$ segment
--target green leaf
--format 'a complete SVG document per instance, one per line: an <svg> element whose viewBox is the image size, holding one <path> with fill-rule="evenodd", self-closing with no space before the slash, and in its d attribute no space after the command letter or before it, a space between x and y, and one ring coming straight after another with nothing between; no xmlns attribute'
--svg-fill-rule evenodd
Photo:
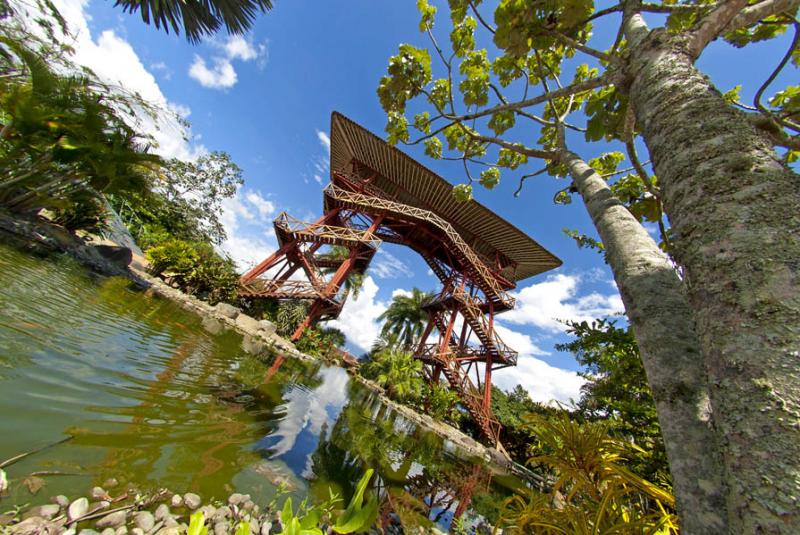
<svg viewBox="0 0 800 535"><path fill-rule="evenodd" d="M416 114L414 118L414 128L421 132L425 134L430 134L430 113L426 111Z"/></svg>
<svg viewBox="0 0 800 535"><path fill-rule="evenodd" d="M287 497L284 503L281 513L281 522L284 524L289 524L291 520L295 519L292 508L292 501L291 497Z"/></svg>
<svg viewBox="0 0 800 535"><path fill-rule="evenodd" d="M616 151L614 152L604 153L599 157L589 160L589 165L601 176L613 174L617 169L620 163L625 160L625 155L621 152Z"/></svg>
<svg viewBox="0 0 800 535"><path fill-rule="evenodd" d="M487 58L487 53L485 49L480 49L482 50L470 52L462 62L459 67L459 71L465 78L459 82L459 90L461 91L465 105L469 106L474 105L482 106L488 104L489 77L490 65Z"/></svg>
<svg viewBox="0 0 800 535"><path fill-rule="evenodd" d="M387 112L401 112L405 110L407 100L415 97L431 80L431 60L429 52L425 49L421 49L408 44L400 44L399 49L399 54L390 58L386 76L382 77L377 92L383 109Z"/></svg>
<svg viewBox="0 0 800 535"><path fill-rule="evenodd" d="M474 50L475 46L474 33L477 25L475 19L471 17L467 17L459 24L455 25L450 35L451 44L453 51L457 57L463 57Z"/></svg>
<svg viewBox="0 0 800 535"><path fill-rule="evenodd" d="M251 531L251 527L249 522L243 521L238 524L236 528L235 535L250 535Z"/></svg>
<svg viewBox="0 0 800 535"><path fill-rule="evenodd" d="M207 535L208 529L204 526L205 520L204 512L200 511L197 511L190 516L190 524L187 531L187 535Z"/></svg>
<svg viewBox="0 0 800 535"><path fill-rule="evenodd" d="M515 122L515 113L510 110L505 110L494 113L489 120L488 125L495 133L498 137L506 131L514 126Z"/></svg>
<svg viewBox="0 0 800 535"><path fill-rule="evenodd" d="M491 167L481 172L479 181L482 186L490 190L494 188L499 183L500 179L500 170L496 167Z"/></svg>
<svg viewBox="0 0 800 535"><path fill-rule="evenodd" d="M403 114L396 112L391 112L387 114L387 122L386 131L388 134L388 141L390 144L395 145L399 142L407 142L409 138L408 125L408 120Z"/></svg>
<svg viewBox="0 0 800 535"><path fill-rule="evenodd" d="M564 190L560 190L553 199L556 204L566 205L571 204L572 200L571 196L568 191Z"/></svg>
<svg viewBox="0 0 800 535"><path fill-rule="evenodd" d="M729 104L733 104L740 101L740 92L742 87L740 83L730 90L726 92L722 95L724 100Z"/></svg>
<svg viewBox="0 0 800 535"><path fill-rule="evenodd" d="M432 158L437 159L441 159L442 155L442 142L438 137L434 136L434 137L429 138L424 141L425 149L425 154Z"/></svg>
<svg viewBox="0 0 800 535"><path fill-rule="evenodd" d="M421 32L425 32L429 29L433 28L435 20L435 16L437 12L437 7L429 5L428 0L417 0L417 8L420 13L421 17L419 25L419 29Z"/></svg>
<svg viewBox="0 0 800 535"><path fill-rule="evenodd" d="M499 150L497 164L501 167L505 167L511 169L517 169L519 166L528 162L527 155L508 149L503 148Z"/></svg>
<svg viewBox="0 0 800 535"><path fill-rule="evenodd" d="M354 495L343 514L337 519L333 526L335 532L344 534L359 531L366 531L372 523L377 512L377 501L375 495L370 495L366 505L363 504L363 497L367 486L374 472L374 469L368 469L357 485Z"/></svg>
<svg viewBox="0 0 800 535"><path fill-rule="evenodd" d="M454 186L452 191L455 199L459 202L467 202L473 199L472 189L472 185L468 184L460 184L455 186Z"/></svg>

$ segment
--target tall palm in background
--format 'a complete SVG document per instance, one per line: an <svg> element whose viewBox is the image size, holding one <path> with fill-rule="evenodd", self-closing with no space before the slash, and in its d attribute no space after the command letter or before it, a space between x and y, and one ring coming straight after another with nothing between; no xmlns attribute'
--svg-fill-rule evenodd
<svg viewBox="0 0 800 535"><path fill-rule="evenodd" d="M414 287L410 295L396 295L387 309L380 315L378 319L385 322L380 335L387 340L389 336L393 336L401 347L411 349L421 336L428 320L428 313L421 307L433 295Z"/></svg>
<svg viewBox="0 0 800 535"><path fill-rule="evenodd" d="M273 0L117 0L115 5L130 13L140 12L143 21L147 24L153 23L158 29L162 28L167 32L171 29L179 35L182 27L188 42L197 43L203 38L215 34L223 25L228 33L236 35L244 34L251 28L257 14L267 12L273 8Z"/></svg>

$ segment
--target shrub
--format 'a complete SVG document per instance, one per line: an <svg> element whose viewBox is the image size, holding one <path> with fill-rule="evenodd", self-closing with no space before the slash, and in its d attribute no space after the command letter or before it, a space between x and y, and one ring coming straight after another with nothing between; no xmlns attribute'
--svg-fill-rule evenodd
<svg viewBox="0 0 800 535"><path fill-rule="evenodd" d="M147 250L146 256L151 265L151 273L170 279L184 292L206 299L212 304L222 301L232 301L236 299L236 293L239 278L233 262L230 258L220 256L210 244L171 239Z"/></svg>

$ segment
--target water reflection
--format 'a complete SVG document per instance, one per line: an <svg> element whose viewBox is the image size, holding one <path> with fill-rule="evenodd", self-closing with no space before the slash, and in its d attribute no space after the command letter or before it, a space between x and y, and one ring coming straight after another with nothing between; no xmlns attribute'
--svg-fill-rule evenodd
<svg viewBox="0 0 800 535"><path fill-rule="evenodd" d="M382 521L450 524L454 516L491 517L490 496L508 493L480 463L456 457L437 436L423 431L390 410L340 368L300 362L259 352L257 345L209 320L201 320L171 303L146 297L131 288L127 280L92 277L66 258L39 260L0 245L0 461L72 434L73 440L30 457L10 467L11 493L1 504L40 502L57 493L73 495L111 477L143 489L161 487L197 492L207 499L235 491L248 493L258 500L271 500L278 485L285 485L298 497L328 498L329 486L348 501L365 469L372 466L378 474L371 486L380 494ZM70 475L47 477L47 486L34 497L21 483L28 474L44 470Z"/></svg>

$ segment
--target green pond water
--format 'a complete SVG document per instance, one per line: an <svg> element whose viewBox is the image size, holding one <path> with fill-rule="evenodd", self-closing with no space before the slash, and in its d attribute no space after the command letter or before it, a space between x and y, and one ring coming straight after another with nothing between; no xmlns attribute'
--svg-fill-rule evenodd
<svg viewBox="0 0 800 535"><path fill-rule="evenodd" d="M365 468L375 468L380 477L373 480L373 491L400 516L420 522L432 521L447 530L460 504L468 524L496 517L496 506L519 481L494 473L479 461L460 458L449 444L384 407L372 392L351 380L342 368L287 360L272 377L268 372L275 357L211 320L203 320L170 302L145 296L124 279L94 276L70 259L58 256L39 258L0 243L0 461L72 436L68 441L37 453L6 468L11 488L0 500L0 511L17 504L44 502L55 494L82 495L111 477L144 490L165 487L177 492L195 491L205 500L225 497L233 491L247 493L262 503L271 498L281 483L299 498L325 499L329 488L348 499Z"/></svg>

